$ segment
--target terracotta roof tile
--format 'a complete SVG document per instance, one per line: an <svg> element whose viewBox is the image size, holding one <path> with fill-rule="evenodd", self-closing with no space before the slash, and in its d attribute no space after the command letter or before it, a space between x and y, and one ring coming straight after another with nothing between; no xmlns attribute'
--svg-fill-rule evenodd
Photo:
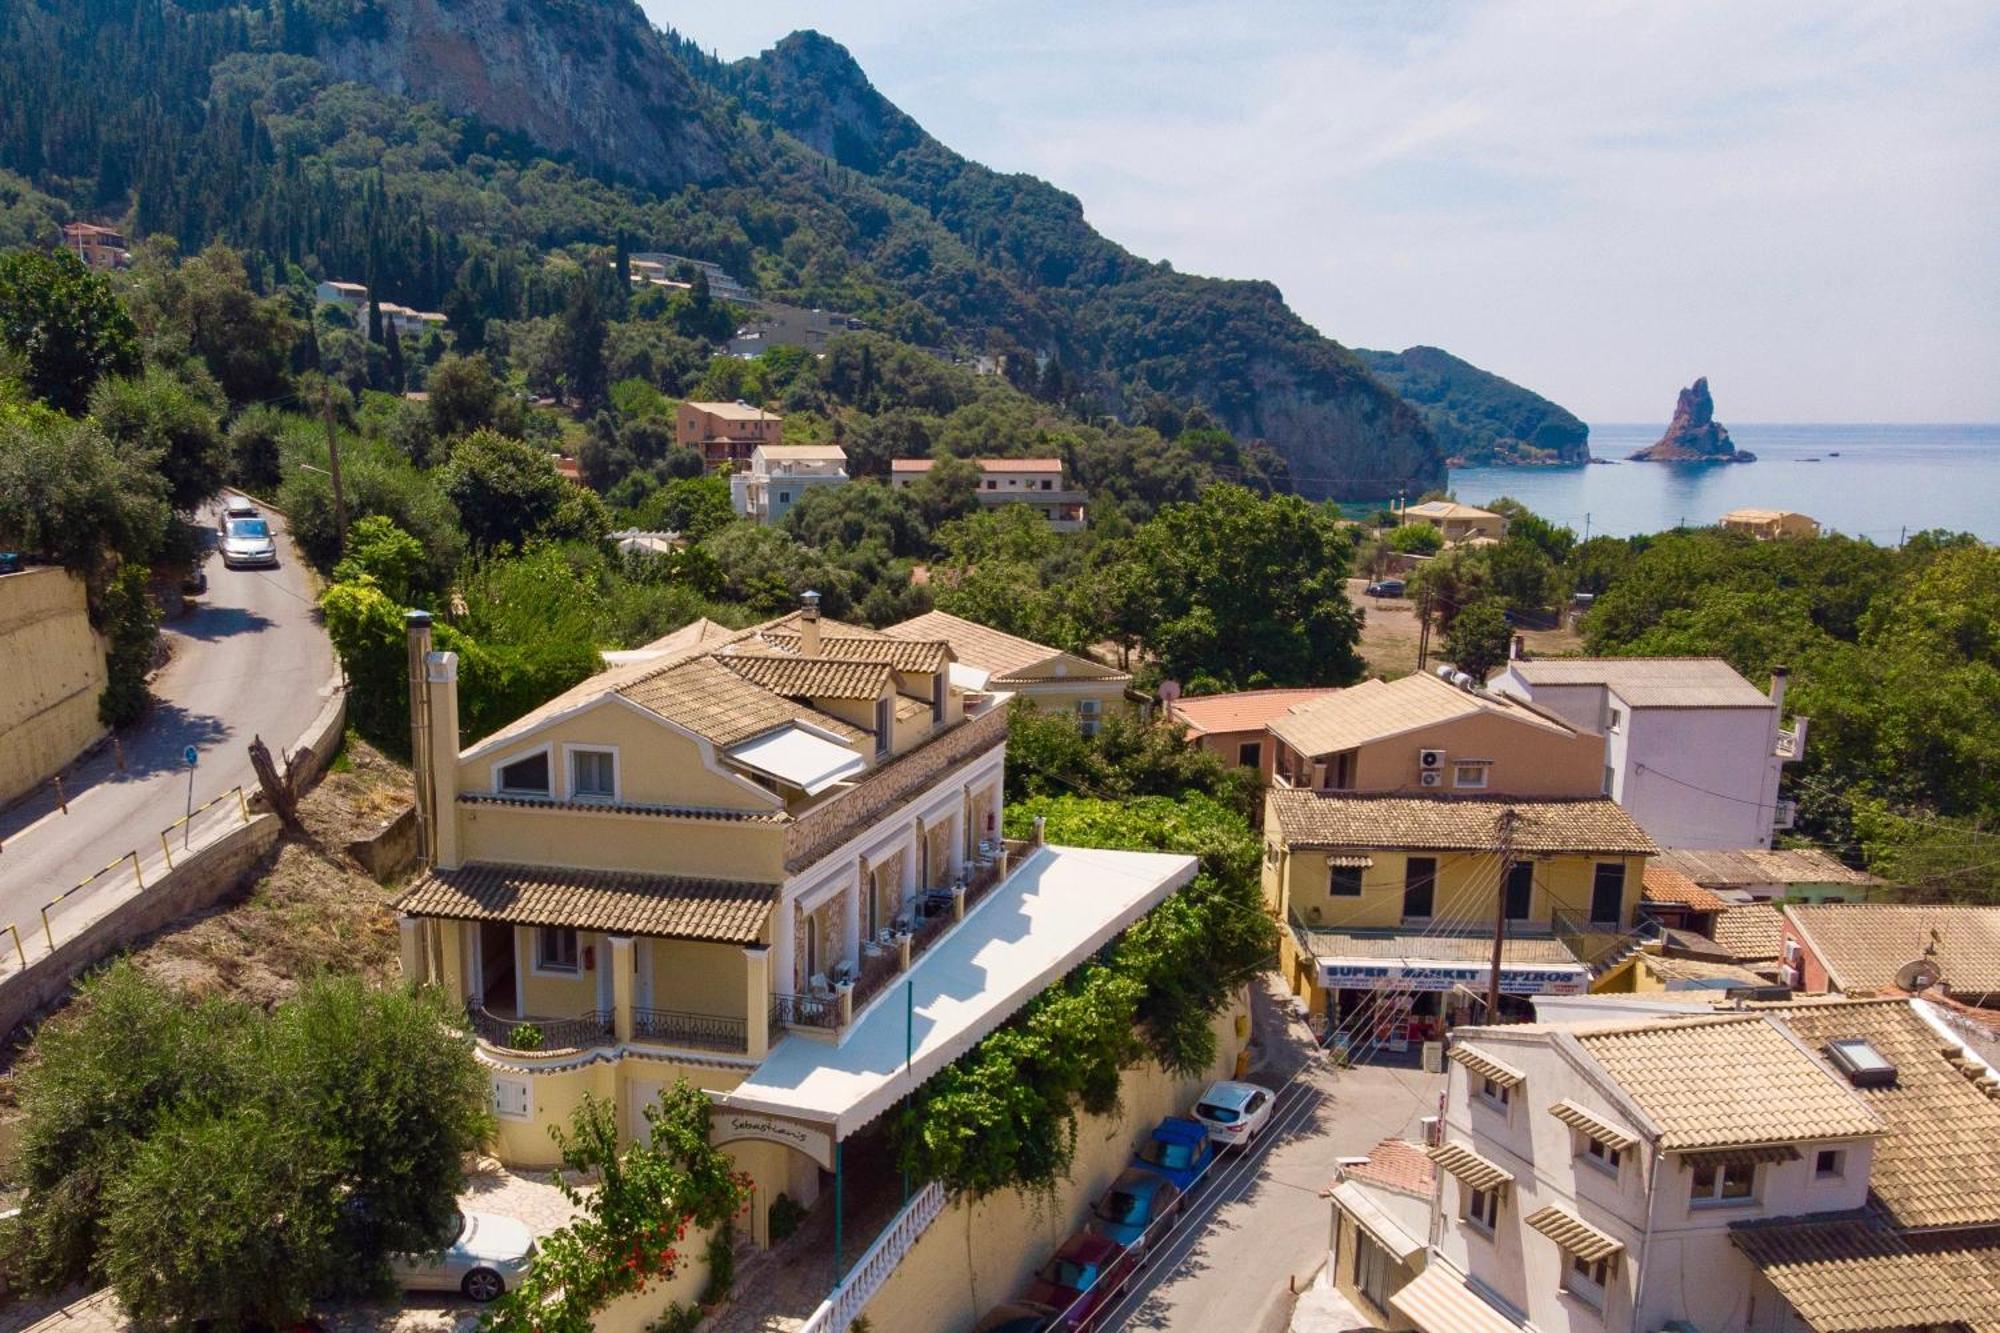
<svg viewBox="0 0 2000 1333"><path fill-rule="evenodd" d="M815 657L833 660L888 661L898 670L934 674L943 670L952 658L951 646L942 640L919 641L895 639L880 635L866 635L831 632L823 625L820 647ZM793 629L766 631L761 637L787 651L800 652L801 638Z"/></svg>
<svg viewBox="0 0 2000 1333"><path fill-rule="evenodd" d="M1841 884L1864 888L1881 886L1885 880L1847 866L1825 851L1815 848L1775 849L1750 848L1733 850L1676 848L1663 851L1661 861L1699 885L1711 888L1738 887L1771 884Z"/></svg>
<svg viewBox="0 0 2000 1333"><path fill-rule="evenodd" d="M1782 950L1783 918L1777 909L1767 904L1744 904L1730 907L1718 914L1712 930L1716 944L1740 961L1760 961L1778 958Z"/></svg>
<svg viewBox="0 0 2000 1333"><path fill-rule="evenodd" d="M1635 955L1636 963L1664 981L1703 982L1726 982L1733 986L1754 987L1767 987L1772 984L1768 979L1749 969L1738 965L1649 953Z"/></svg>
<svg viewBox="0 0 2000 1333"><path fill-rule="evenodd" d="M1365 1161L1340 1168L1342 1177L1420 1197L1430 1197L1435 1185L1435 1167L1427 1151L1422 1145L1391 1137L1378 1142L1370 1151Z"/></svg>
<svg viewBox="0 0 2000 1333"><path fill-rule="evenodd" d="M1896 1231L1858 1218L1830 1222L1733 1228L1731 1239L1777 1289L1802 1320L1821 1333L1870 1333L1880 1330L1984 1325L2000 1307L2000 1247L1920 1248Z"/></svg>
<svg viewBox="0 0 2000 1333"><path fill-rule="evenodd" d="M878 700L889 692L893 669L887 660L872 662L819 658L722 654L715 659L747 680L782 696L867 701Z"/></svg>
<svg viewBox="0 0 2000 1333"><path fill-rule="evenodd" d="M780 886L582 869L474 863L452 870L432 869L395 900L396 909L409 915L532 926L553 926L615 933L740 944L758 941Z"/></svg>
<svg viewBox="0 0 2000 1333"><path fill-rule="evenodd" d="M1677 903L1698 911L1721 912L1732 904L1712 891L1701 886L1662 860L1653 860L1646 867L1643 879L1643 897L1646 902Z"/></svg>
<svg viewBox="0 0 2000 1333"><path fill-rule="evenodd" d="M1474 1074L1504 1088L1513 1088L1525 1082L1525 1075L1520 1071L1500 1061L1474 1046L1461 1042L1454 1042L1447 1053L1448 1058L1464 1066Z"/></svg>
<svg viewBox="0 0 2000 1333"><path fill-rule="evenodd" d="M1574 728L1518 700L1496 693L1460 689L1428 674L1417 674L1389 682L1373 679L1293 708L1270 720L1270 731L1306 757L1339 752L1432 726L1483 714L1501 716L1542 732L1568 737L1578 735Z"/></svg>
<svg viewBox="0 0 2000 1333"><path fill-rule="evenodd" d="M1015 679L1017 674L1059 659L1070 677L1081 679L1129 680L1129 674L1065 651L941 611L932 611L884 629L883 633L897 639L948 642L958 662L985 672L997 683ZM1035 678L1046 679L1046 672Z"/></svg>
<svg viewBox="0 0 2000 1333"><path fill-rule="evenodd" d="M1852 1089L1767 1016L1745 1016L1576 1033L1578 1044L1661 1131L1659 1144L1669 1152L1875 1135L1883 1132L1883 1121L1857 1099Z"/></svg>
<svg viewBox="0 0 2000 1333"><path fill-rule="evenodd" d="M1547 1108L1552 1116L1589 1137L1605 1145L1622 1151L1631 1149L1640 1142L1637 1135L1620 1127L1610 1120L1572 1100L1564 1099Z"/></svg>
<svg viewBox="0 0 2000 1333"><path fill-rule="evenodd" d="M1564 1251L1589 1261L1612 1258L1626 1249L1624 1243L1613 1236L1591 1225L1567 1209L1551 1204L1537 1210L1523 1219L1526 1225L1551 1239Z"/></svg>
<svg viewBox="0 0 2000 1333"><path fill-rule="evenodd" d="M1406 797L1326 794L1280 786L1270 790L1270 804L1288 848L1332 848L1484 851L1495 846L1500 812L1511 807L1522 816L1515 835L1515 849L1527 853L1653 854L1658 845L1612 800L1599 798L1562 801L1513 800L1502 797Z"/></svg>
<svg viewBox="0 0 2000 1333"><path fill-rule="evenodd" d="M1939 967L1946 987L1962 997L2000 993L2000 905L1854 904L1795 904L1784 907L1785 914L1826 967L1834 988L1850 992L1880 991L1893 987L1898 969L1930 953Z"/></svg>
<svg viewBox="0 0 2000 1333"><path fill-rule="evenodd" d="M1510 1172L1462 1144L1448 1142L1428 1150L1428 1155L1436 1166L1455 1176L1468 1188L1485 1190L1511 1184L1514 1178Z"/></svg>
<svg viewBox="0 0 2000 1333"><path fill-rule="evenodd" d="M725 748L793 721L803 721L850 742L866 734L842 721L752 683L711 656L703 655L676 662L621 686L616 692L626 699Z"/></svg>
<svg viewBox="0 0 2000 1333"><path fill-rule="evenodd" d="M1186 696L1174 701L1169 710L1171 717L1185 725L1192 735L1264 729L1271 721L1292 709L1339 692L1335 687L1315 688L1282 688L1198 696Z"/></svg>

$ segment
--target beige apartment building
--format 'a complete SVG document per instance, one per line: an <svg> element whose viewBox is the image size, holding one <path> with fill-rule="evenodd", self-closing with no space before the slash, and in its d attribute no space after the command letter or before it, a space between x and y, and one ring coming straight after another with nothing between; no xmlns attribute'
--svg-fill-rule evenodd
<svg viewBox="0 0 2000 1333"><path fill-rule="evenodd" d="M1738 508L1724 514L1717 524L1726 530L1743 532L1759 540L1773 540L1783 538L1816 538L1820 530L1818 522L1809 516L1793 511L1762 508Z"/></svg>
<svg viewBox="0 0 2000 1333"><path fill-rule="evenodd" d="M478 1058L490 1073L500 1159L546 1167L558 1157L549 1129L564 1126L587 1092L615 1106L623 1133L639 1132L644 1109L679 1078L710 1091L714 1134L752 1181L751 1239L767 1243L769 1206L780 1194L809 1207L829 1190L838 1209L848 1141L879 1132L886 1112L1195 876L1193 857L1056 847L1002 838L1007 708L968 716L946 639L896 638L822 618L810 595L804 610L744 631L700 622L648 646L491 735L460 747L455 654L429 650L427 618L412 614L418 796L428 864L397 900L405 975L440 986L468 1013ZM936 1186L917 1193L885 1234L892 1249L847 1275L830 1299L846 1319L861 1309L944 1206Z"/></svg>
<svg viewBox="0 0 2000 1333"><path fill-rule="evenodd" d="M1504 515L1448 500L1435 500L1405 507L1400 513L1403 523L1422 523L1436 528L1449 545L1477 541L1500 541L1506 536L1508 522Z"/></svg>
<svg viewBox="0 0 2000 1333"><path fill-rule="evenodd" d="M783 443L782 417L738 400L734 403L686 401L677 405L675 421L676 444L699 451L708 472L737 471L747 468L757 447Z"/></svg>
<svg viewBox="0 0 2000 1333"><path fill-rule="evenodd" d="M982 505L1026 504L1042 514L1056 531L1080 531L1086 524L1088 493L1068 488L1061 459L982 458L972 460L982 471L977 496ZM935 459L896 459L891 464L891 484L898 488L907 488L933 468Z"/></svg>
<svg viewBox="0 0 2000 1333"><path fill-rule="evenodd" d="M953 651L952 681L967 691L967 709L977 711L1004 697L1019 697L1044 710L1073 713L1085 735L1094 734L1105 715L1133 711L1127 696L1131 683L1130 673L1087 658L1013 635L945 612L932 611L881 631L892 638L947 642Z"/></svg>

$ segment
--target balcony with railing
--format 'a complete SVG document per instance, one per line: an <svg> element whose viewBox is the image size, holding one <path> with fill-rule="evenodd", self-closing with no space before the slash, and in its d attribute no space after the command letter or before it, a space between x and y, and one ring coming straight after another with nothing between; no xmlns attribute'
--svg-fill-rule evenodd
<svg viewBox="0 0 2000 1333"><path fill-rule="evenodd" d="M632 1011L632 1035L634 1040L652 1042L670 1046L727 1053L741 1053L748 1050L748 1024L745 1018L688 1011L635 1007Z"/></svg>
<svg viewBox="0 0 2000 1333"><path fill-rule="evenodd" d="M494 1047L519 1052L543 1052L581 1049L608 1043L614 1038L613 1016L607 1011L591 1011L572 1017L496 1014L481 1005L468 1005L468 1021L479 1039Z"/></svg>

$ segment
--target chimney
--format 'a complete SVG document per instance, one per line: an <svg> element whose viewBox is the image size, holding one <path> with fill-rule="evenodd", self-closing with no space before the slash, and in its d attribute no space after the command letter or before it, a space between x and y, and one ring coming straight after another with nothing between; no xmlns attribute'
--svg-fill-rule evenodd
<svg viewBox="0 0 2000 1333"><path fill-rule="evenodd" d="M1509 656L1510 660L1518 661L1527 659L1527 652L1525 642L1525 635L1517 633L1512 636L1510 644Z"/></svg>
<svg viewBox="0 0 2000 1333"><path fill-rule="evenodd" d="M819 619L819 609L820 595L815 590L809 590L801 594L800 624L801 628L801 652L804 657L817 657L821 649L821 635Z"/></svg>
<svg viewBox="0 0 2000 1333"><path fill-rule="evenodd" d="M411 748L417 827L417 859L420 867L429 866L433 849L432 830L435 814L435 803L432 773L431 715L428 678L428 661L432 640L432 621L429 612L414 610L405 614L408 666L407 672L410 714Z"/></svg>
<svg viewBox="0 0 2000 1333"><path fill-rule="evenodd" d="M1770 680L1770 697L1778 709L1781 719L1783 706L1787 690L1790 672L1787 666L1779 665L1772 668Z"/></svg>
<svg viewBox="0 0 2000 1333"><path fill-rule="evenodd" d="M459 710L458 701L458 655L453 652L432 652L427 655L427 691L430 708L430 788L433 800L430 846L432 864L447 870L460 865L458 826L456 820L456 797L458 793Z"/></svg>

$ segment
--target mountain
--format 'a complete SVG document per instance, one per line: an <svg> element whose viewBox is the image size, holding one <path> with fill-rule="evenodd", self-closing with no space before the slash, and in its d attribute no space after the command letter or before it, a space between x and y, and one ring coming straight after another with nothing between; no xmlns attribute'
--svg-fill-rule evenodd
<svg viewBox="0 0 2000 1333"><path fill-rule="evenodd" d="M842 46L815 33L796 33L757 58L724 65L649 23L633 0L37 0L0 2L0 165L79 214L174 238L185 253L217 238L310 272L359 279L465 323L551 313L563 300L555 251L670 250L720 262L768 298L849 311L904 342L1047 364L1041 380L1080 409L1151 420L1158 404L1198 403L1242 441L1266 440L1288 461L1294 486L1307 495L1363 498L1442 485L1446 453L1422 415L1290 310L1272 284L1199 278L1136 257L1090 228L1077 199L1033 177L996 173L953 153L877 92Z"/></svg>
<svg viewBox="0 0 2000 1333"><path fill-rule="evenodd" d="M1560 405L1435 347L1417 346L1396 352L1356 349L1355 354L1374 376L1413 405L1424 415L1454 465L1587 463L1589 426Z"/></svg>
<svg viewBox="0 0 2000 1333"><path fill-rule="evenodd" d="M1673 417L1663 436L1651 446L1629 455L1633 461L1694 462L1754 462L1756 456L1736 449L1726 428L1714 420L1714 401L1705 376L1679 392Z"/></svg>

